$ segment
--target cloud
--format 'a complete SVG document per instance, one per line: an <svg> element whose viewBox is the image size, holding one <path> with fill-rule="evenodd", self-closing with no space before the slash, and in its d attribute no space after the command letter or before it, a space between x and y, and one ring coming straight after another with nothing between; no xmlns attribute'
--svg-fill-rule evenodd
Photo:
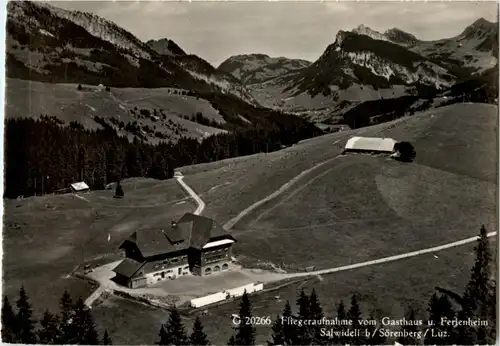
<svg viewBox="0 0 500 346"><path fill-rule="evenodd" d="M65 1L54 5L66 8L92 12L116 23L143 40L166 37L172 39L185 50L198 55L217 65L232 54L259 53L315 60L322 54L327 45L334 41L336 33L340 30L350 30L361 23L381 32L394 27L410 32L421 39L428 40L443 38L457 35L478 18L483 17L491 21L496 21L498 5L494 2L417 2L371 1L360 2L338 1L265 2L243 1L194 1L190 2L148 1L133 2L119 1Z"/></svg>

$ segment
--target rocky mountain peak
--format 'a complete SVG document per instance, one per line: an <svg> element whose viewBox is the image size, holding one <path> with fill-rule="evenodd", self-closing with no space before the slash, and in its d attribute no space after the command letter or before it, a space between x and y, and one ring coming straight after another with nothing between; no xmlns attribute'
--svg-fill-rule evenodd
<svg viewBox="0 0 500 346"><path fill-rule="evenodd" d="M384 35L379 32L368 27L362 24L359 25L359 26L352 30L352 32L362 35L365 35L377 40L388 40Z"/></svg>
<svg viewBox="0 0 500 346"><path fill-rule="evenodd" d="M397 43L406 44L413 44L418 42L418 39L412 34L406 32L397 28L392 28L384 32L384 36L393 42Z"/></svg>
<svg viewBox="0 0 500 346"><path fill-rule="evenodd" d="M166 38L161 38L163 39L154 40L150 40L145 43L159 54L162 55L186 55L185 51L180 48L175 42L171 40Z"/></svg>
<svg viewBox="0 0 500 346"><path fill-rule="evenodd" d="M8 17L31 31L36 27L37 30L44 30L42 22L46 25L52 22L50 18L54 16L68 20L83 28L92 35L110 43L122 49L128 50L137 56L148 59L151 57L151 50L145 44L132 34L118 26L113 22L91 13L76 11L71 11L61 8L53 6L47 2L41 1L10 1L7 8Z"/></svg>
<svg viewBox="0 0 500 346"><path fill-rule="evenodd" d="M473 23L464 30L460 36L460 39L483 39L490 35L495 33L498 29L498 23L493 23L483 18L480 18Z"/></svg>

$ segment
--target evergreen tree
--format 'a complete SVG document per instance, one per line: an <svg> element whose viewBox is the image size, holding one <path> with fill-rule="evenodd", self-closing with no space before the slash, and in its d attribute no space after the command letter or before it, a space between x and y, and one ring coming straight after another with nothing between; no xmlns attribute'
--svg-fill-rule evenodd
<svg viewBox="0 0 500 346"><path fill-rule="evenodd" d="M332 340L333 344L346 344L347 342L347 338L346 338L341 335L342 331L346 328L342 323L347 320L347 316L345 310L345 306L342 300L341 300L337 308L337 315L336 317L339 324L335 325L333 329L334 330L334 334L336 334Z"/></svg>
<svg viewBox="0 0 500 346"><path fill-rule="evenodd" d="M441 313L441 317L448 320L452 320L456 317L456 313L447 295L441 295L438 302L439 304L439 309ZM454 327L450 325L442 325L442 320L440 320L440 328L444 333L442 334L446 336L443 344L450 344L453 332L454 332Z"/></svg>
<svg viewBox="0 0 500 346"><path fill-rule="evenodd" d="M309 312L311 320L320 321L322 320L324 316L322 308L315 290L314 287L309 298ZM316 325L312 325L310 332L312 337L312 341L314 345L320 345L324 343L325 339L321 334L321 329L323 326L319 323Z"/></svg>
<svg viewBox="0 0 500 346"><path fill-rule="evenodd" d="M126 163L127 173L129 177L138 177L143 176L143 163L141 155L139 149L140 142L134 139L134 142L128 145L128 149L126 155Z"/></svg>
<svg viewBox="0 0 500 346"><path fill-rule="evenodd" d="M163 324L162 323L159 333L159 341L155 344L160 345L169 345L170 341L170 338L165 329Z"/></svg>
<svg viewBox="0 0 500 346"><path fill-rule="evenodd" d="M96 328L95 323L89 309L85 305L82 299L80 297L75 304L74 313L71 323L74 332L76 344L92 345L96 345L100 344L98 334Z"/></svg>
<svg viewBox="0 0 500 346"><path fill-rule="evenodd" d="M73 316L73 302L71 297L67 291L65 290L59 302L60 310L59 329L60 333L60 337L59 344L73 344L77 342L76 339L74 327L74 324L72 324Z"/></svg>
<svg viewBox="0 0 500 346"><path fill-rule="evenodd" d="M19 298L16 305L18 310L16 318L16 326L17 338L20 343L29 344L35 344L37 341L35 331L35 322L33 319L33 311L25 290L21 286Z"/></svg>
<svg viewBox="0 0 500 346"><path fill-rule="evenodd" d="M460 325L453 329L451 338L450 339L450 343L455 344L462 345L473 345L475 338L475 331L473 327L465 324L464 325ZM472 312L466 304L463 304L461 308L457 314L457 319L461 321L465 321L473 317Z"/></svg>
<svg viewBox="0 0 500 346"><path fill-rule="evenodd" d="M275 321L272 326L272 334L271 338L272 338L269 342L268 340L268 345L284 345L285 343L285 337L283 327L283 323L282 316L278 315Z"/></svg>
<svg viewBox="0 0 500 346"><path fill-rule="evenodd" d="M229 343L231 345L239 345L250 346L255 345L255 328L251 322L252 312L251 301L250 303L249 296L245 290L240 305L239 315L241 323L236 327L236 334L230 338Z"/></svg>
<svg viewBox="0 0 500 346"><path fill-rule="evenodd" d="M285 341L287 345L292 345L294 340L296 340L297 332L297 328L292 322L293 317L292 312L291 306L289 301L287 301L284 308L282 315L283 321L284 321L283 326L283 331L284 341Z"/></svg>
<svg viewBox="0 0 500 346"><path fill-rule="evenodd" d="M399 337L397 341L401 344L404 345L416 345L420 343L420 341L417 337L418 329L419 329L417 325L403 325L401 328L401 332L403 335ZM406 317L406 320L411 321L416 321L415 313L413 309L413 308L410 307Z"/></svg>
<svg viewBox="0 0 500 346"><path fill-rule="evenodd" d="M236 337L233 335L232 334L228 342L228 346L239 346L236 341Z"/></svg>
<svg viewBox="0 0 500 346"><path fill-rule="evenodd" d="M197 316L194 322L192 334L190 336L190 344L193 345L209 345L210 343L207 338L207 336L203 329L203 326L201 320Z"/></svg>
<svg viewBox="0 0 500 346"><path fill-rule="evenodd" d="M353 295L351 299L351 304L350 308L347 313L346 319L352 321L352 329L355 330L363 331L360 322L362 318L362 315L360 307L358 303L355 295ZM355 345L359 345L364 344L364 338L362 334L357 338L348 338L349 343Z"/></svg>
<svg viewBox="0 0 500 346"><path fill-rule="evenodd" d="M151 168L148 173L148 177L150 177L156 179L165 179L168 177L167 162L166 158L160 153L155 153L152 161L152 165Z"/></svg>
<svg viewBox="0 0 500 346"><path fill-rule="evenodd" d="M369 324L371 325L366 326L365 330L367 335L366 336L367 344L370 345L378 346L380 345L384 345L386 341L386 337L381 333L380 334L380 329L375 325ZM370 314L368 319L371 321L376 321L373 314L374 313Z"/></svg>
<svg viewBox="0 0 500 346"><path fill-rule="evenodd" d="M107 328L104 333L103 338L101 342L102 345L112 345L112 341L108 334Z"/></svg>
<svg viewBox="0 0 500 346"><path fill-rule="evenodd" d="M490 308L491 298L496 294L493 289L494 285L492 278L491 263L492 259L489 247L487 232L483 224L481 228L477 245L474 249L476 256L475 262L471 271L470 279L465 289L463 300L463 314L468 314L472 317L484 321L488 321L489 327L481 326L475 328L474 342L480 344L490 344L495 342L495 332L490 331L496 327L496 319L492 321L491 306Z"/></svg>
<svg viewBox="0 0 500 346"><path fill-rule="evenodd" d="M165 325L161 327L160 332L160 345L188 345L189 341L188 337L186 333L185 326L183 325L181 317L177 309L173 309L170 313L169 319Z"/></svg>
<svg viewBox="0 0 500 346"><path fill-rule="evenodd" d="M476 259L472 269L470 279L465 289L464 300L467 300L470 307L474 310L481 310L488 302L488 294L491 288L491 283L490 279L491 271L491 256L489 248L489 244L485 227L484 224L481 228L478 243L474 249L476 255Z"/></svg>
<svg viewBox="0 0 500 346"><path fill-rule="evenodd" d="M124 192L120 182L119 180L116 186L115 193L115 197L119 198L123 198L124 196Z"/></svg>
<svg viewBox="0 0 500 346"><path fill-rule="evenodd" d="M40 344L58 344L59 340L60 340L59 323L57 315L52 314L50 311L46 310L41 321L40 320L41 327L38 331L38 338Z"/></svg>
<svg viewBox="0 0 500 346"><path fill-rule="evenodd" d="M496 280L492 280L491 289L489 293L489 303L488 320L487 318L488 324L488 332L487 337L489 338L488 341L492 340L492 341L496 340L497 333L496 329L497 317L497 287ZM495 263L497 262L492 262Z"/></svg>
<svg viewBox="0 0 500 346"><path fill-rule="evenodd" d="M1 337L3 342L8 343L14 343L17 341L16 337L17 333L16 326L16 315L6 295L3 298L1 316Z"/></svg>
<svg viewBox="0 0 500 346"><path fill-rule="evenodd" d="M306 294L303 289L302 289L297 300L297 305L299 309L298 315L298 319L302 321L303 324L297 328L296 339L294 344L307 345L312 342L312 336L308 327L308 326L303 325L304 321L310 320L310 307L309 298Z"/></svg>
<svg viewBox="0 0 500 346"><path fill-rule="evenodd" d="M428 312L429 312L428 325L429 330L425 338L424 343L426 345L445 345L452 342L452 334L453 332L452 327L442 323L442 318L453 319L455 315L452 305L447 296L443 294L440 298L436 293L434 293L429 303Z"/></svg>

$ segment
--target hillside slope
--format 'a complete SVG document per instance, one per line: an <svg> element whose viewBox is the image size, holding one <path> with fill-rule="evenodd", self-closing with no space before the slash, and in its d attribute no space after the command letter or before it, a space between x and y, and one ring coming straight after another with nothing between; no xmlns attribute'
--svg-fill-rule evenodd
<svg viewBox="0 0 500 346"><path fill-rule="evenodd" d="M169 87L202 92L220 92L233 94L247 102L256 103L249 93L244 91L240 83L236 80L219 79L220 74L216 74L213 67L207 69L208 63L201 58L189 60L193 63L188 69L174 57L186 56L174 42L169 43L172 49L180 55L160 54L147 44L142 42L130 33L111 22L92 14L65 10L40 2L9 2L7 9L7 77L55 83L78 83L96 85L101 84L118 87Z"/></svg>
<svg viewBox="0 0 500 346"><path fill-rule="evenodd" d="M27 117L32 118L39 118L43 115L55 117L66 125L76 122L89 129L97 129L102 128L102 121L115 129L121 136L126 136L131 140L136 136L154 144L164 140L176 141L183 137L201 139L215 133L227 132L221 128L227 123L220 114L208 101L191 95L187 95L186 91L170 88L143 89L139 88L112 88L108 91L100 88L84 84L82 90L78 90L77 85L73 84L61 84L34 82L8 78L6 82L6 104L5 113L6 119ZM206 121L206 126L191 119L199 113Z"/></svg>
<svg viewBox="0 0 500 346"><path fill-rule="evenodd" d="M377 125L323 136L302 142L295 146L268 156L261 155L184 168L185 181L201 195L207 205L206 214L221 220L230 220L242 210L271 194L300 173L324 162L324 164L301 178L282 194L258 207L234 225L233 231L240 241L235 248L235 256L251 266L266 262L285 265L291 270L313 265L326 267L344 265L426 247L473 236L483 222L490 230L496 224L497 158L496 134L498 129L497 106L483 104L455 104ZM353 135L390 137L400 141L411 141L418 153L415 162L408 164L398 162L383 156L349 154L336 159L348 139ZM317 248L315 255L296 248L297 239L308 248ZM272 239L280 239L279 251L270 251L267 246L274 246ZM212 190L214 178L224 184ZM348 248L364 248L354 255ZM339 249L331 254L331 247Z"/></svg>
<svg viewBox="0 0 500 346"><path fill-rule="evenodd" d="M248 54L246 55L241 55L233 56L221 63L217 69L231 74L245 84L254 84L261 83L265 81L308 66L312 63L301 59L291 59L283 57L272 57L262 54Z"/></svg>

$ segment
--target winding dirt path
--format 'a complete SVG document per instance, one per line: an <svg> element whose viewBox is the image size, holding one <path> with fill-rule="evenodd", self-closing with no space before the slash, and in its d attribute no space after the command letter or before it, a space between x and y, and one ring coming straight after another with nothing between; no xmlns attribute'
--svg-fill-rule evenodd
<svg viewBox="0 0 500 346"><path fill-rule="evenodd" d="M231 219L223 225L223 228L229 231L237 222L254 210L265 203L277 197L286 191L291 187L296 184L299 180L308 174L321 167L341 157L341 154L320 163L308 169L303 171L298 175L283 185L277 190L266 197L256 202L245 209L238 214L238 215Z"/></svg>
<svg viewBox="0 0 500 346"><path fill-rule="evenodd" d="M477 241L479 237L475 236L469 238L442 245L415 251L392 256L386 257L380 259L362 262L344 266L302 273L293 273L287 274L287 278L292 278L327 274L342 271L389 262L403 259L417 256L430 253L434 253L443 250L468 244ZM487 234L488 238L496 236L498 232L491 232Z"/></svg>
<svg viewBox="0 0 500 346"><path fill-rule="evenodd" d="M178 182L188 193L197 203L198 205L197 209L192 214L199 215L202 213L205 208L205 204L201 198L183 181L183 176L181 172L177 171L176 171L174 175L174 176Z"/></svg>

